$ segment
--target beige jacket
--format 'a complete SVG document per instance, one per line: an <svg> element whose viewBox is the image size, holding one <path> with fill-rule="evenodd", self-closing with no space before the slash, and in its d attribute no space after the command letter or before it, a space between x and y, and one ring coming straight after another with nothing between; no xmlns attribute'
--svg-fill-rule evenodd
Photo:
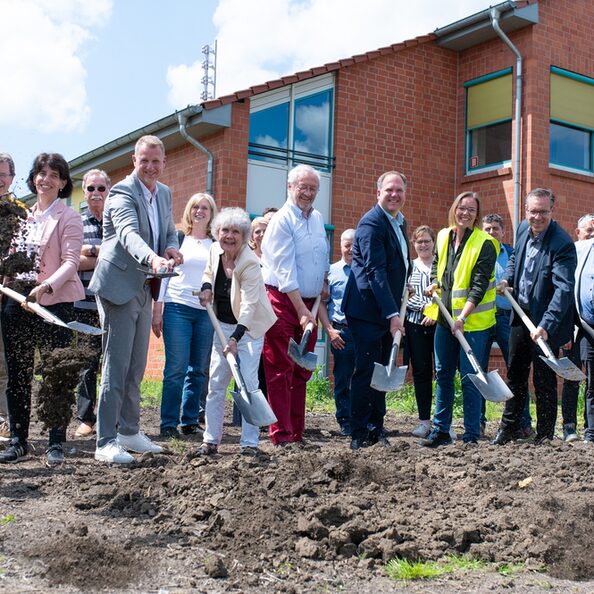
<svg viewBox="0 0 594 594"><path fill-rule="evenodd" d="M275 322L277 318L268 299L265 288L258 258L246 243L241 249L237 257L231 283L231 305L234 315L238 322L246 327L251 338L256 339L261 338ZM210 283L214 290L215 281L220 261L220 255L224 252L217 241L211 247L208 260L202 281Z"/></svg>

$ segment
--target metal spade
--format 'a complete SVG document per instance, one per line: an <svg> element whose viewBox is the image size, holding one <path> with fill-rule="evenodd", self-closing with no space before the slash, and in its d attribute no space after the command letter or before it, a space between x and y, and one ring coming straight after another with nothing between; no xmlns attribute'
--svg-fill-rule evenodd
<svg viewBox="0 0 594 594"><path fill-rule="evenodd" d="M397 331L394 336L389 358L388 364L385 366L377 362L374 363L374 369L370 384L372 388L383 392L399 390L404 384L406 377L408 366L402 366L396 367L395 364L397 360L399 348L401 340L401 331ZM405 288L400 311L400 320L404 321L408 297L408 288Z"/></svg>
<svg viewBox="0 0 594 594"><path fill-rule="evenodd" d="M36 302L28 301L28 306L31 310L47 322L78 332L93 335L100 335L104 333L102 329L77 321L64 322L58 317L47 309ZM26 297L15 291L0 284L0 291L17 302L22 303L26 301Z"/></svg>
<svg viewBox="0 0 594 594"><path fill-rule="evenodd" d="M317 354L314 352L306 352L307 346L308 343L314 328L314 322L309 322L306 327L299 345L293 338L290 339L288 349L288 355L299 365L305 369L312 371L315 370L317 363ZM316 317L320 302L321 296L319 295L315 301L311 312L314 318Z"/></svg>
<svg viewBox="0 0 594 594"><path fill-rule="evenodd" d="M513 397L513 394L496 369L486 374L482 369L463 333L458 330L455 334L472 366L475 370L476 374L466 374L485 399L495 402L503 402L508 400ZM433 299L438 305L451 328L454 324L454 320L438 295L434 292Z"/></svg>
<svg viewBox="0 0 594 594"><path fill-rule="evenodd" d="M248 390L242 375L239 364L233 354L229 353L225 356L231 369L235 382L236 391L231 392L234 401L241 413L244 419L249 423L258 427L267 426L278 421L276 417L263 393L260 389L252 390ZM206 303L206 308L209 316L219 340L223 346L228 344L219 322L210 303Z"/></svg>
<svg viewBox="0 0 594 594"><path fill-rule="evenodd" d="M573 381L580 381L586 379L585 375L569 358L565 357L560 359L556 358L546 341L542 337L537 340L537 343L545 355L540 357L556 374L565 379ZM512 296L506 287L502 292L509 301L528 329L532 332L536 332L536 327Z"/></svg>

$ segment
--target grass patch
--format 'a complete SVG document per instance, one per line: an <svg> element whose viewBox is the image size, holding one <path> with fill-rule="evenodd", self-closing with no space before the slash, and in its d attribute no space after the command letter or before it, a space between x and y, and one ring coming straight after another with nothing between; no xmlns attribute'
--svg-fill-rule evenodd
<svg viewBox="0 0 594 594"><path fill-rule="evenodd" d="M500 564L497 568L497 572L504 576L512 575L516 573L525 569L525 564L520 562L521 563L504 563Z"/></svg>
<svg viewBox="0 0 594 594"><path fill-rule="evenodd" d="M8 515L10 516L5 516L0 518L0 526L6 525L7 524L15 519L15 516L13 515Z"/></svg>
<svg viewBox="0 0 594 594"><path fill-rule="evenodd" d="M323 366L317 366L306 386L306 409L311 412L334 412L334 402L330 379L325 375Z"/></svg>
<svg viewBox="0 0 594 594"><path fill-rule="evenodd" d="M155 408L160 406L162 387L162 381L146 378L142 380L140 388L141 395L140 408Z"/></svg>
<svg viewBox="0 0 594 594"><path fill-rule="evenodd" d="M386 566L386 572L391 579L402 581L409 581L435 578L445 574L460 572L468 572L484 570L488 566L485 562L465 556L460 556L450 555L438 561L410 561L406 559L400 559L396 558L390 561Z"/></svg>
<svg viewBox="0 0 594 594"><path fill-rule="evenodd" d="M167 440L167 446L170 450L176 454L180 455L184 454L190 450L192 446L192 444L180 438L175 437Z"/></svg>

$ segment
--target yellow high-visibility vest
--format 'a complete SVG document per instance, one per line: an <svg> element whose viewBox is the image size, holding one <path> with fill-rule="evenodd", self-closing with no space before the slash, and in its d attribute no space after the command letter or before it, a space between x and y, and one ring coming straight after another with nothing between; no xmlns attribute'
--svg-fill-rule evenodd
<svg viewBox="0 0 594 594"><path fill-rule="evenodd" d="M454 280L451 295L452 315L455 320L460 316L468 297L472 271L475 265L485 241L491 241L495 247L498 256L500 249L499 242L489 235L478 228L474 228L466 243L454 272ZM488 329L496 323L495 316L496 310L495 303L496 293L495 270L494 267L490 277L488 288L483 298L466 320L464 327L464 331L476 331ZM440 284L446 266L449 240L451 228L445 228L439 232L436 243L439 256L437 268L437 279Z"/></svg>

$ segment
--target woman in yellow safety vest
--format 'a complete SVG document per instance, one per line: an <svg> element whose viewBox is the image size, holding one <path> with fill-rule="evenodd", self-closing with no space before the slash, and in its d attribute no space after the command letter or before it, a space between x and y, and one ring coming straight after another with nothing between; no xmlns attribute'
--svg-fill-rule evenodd
<svg viewBox="0 0 594 594"><path fill-rule="evenodd" d="M441 230L438 235L431 274L432 284L426 289L429 295L439 288L442 300L455 321L451 328L439 312L434 344L437 387L432 431L420 444L432 448L453 442L450 434L454 397L454 379L456 370L459 366L462 382L464 425L463 442L477 444L480 437L480 423L482 396L467 375L475 371L455 336L456 329L463 332L481 366L487 370L490 328L495 325L495 264L499 249L498 242L479 228L481 217L479 196L473 192L462 192L454 201L449 211L448 221L449 227Z"/></svg>

